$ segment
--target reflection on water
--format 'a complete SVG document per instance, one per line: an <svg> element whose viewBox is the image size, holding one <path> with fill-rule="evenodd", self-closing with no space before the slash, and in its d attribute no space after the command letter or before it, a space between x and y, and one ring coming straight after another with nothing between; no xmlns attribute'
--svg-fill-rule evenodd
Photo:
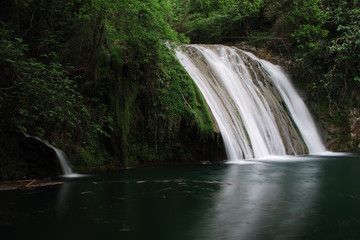
<svg viewBox="0 0 360 240"><path fill-rule="evenodd" d="M223 164L192 166L177 166L138 168L109 174L104 174L64 180L62 185L29 190L10 191L0 192L0 227L1 239L192 239L249 239L253 240L264 239L360 239L360 159L358 155L350 156L327 156L297 157L289 159L273 159L253 161L246 164Z"/></svg>
<svg viewBox="0 0 360 240"><path fill-rule="evenodd" d="M321 173L321 169L305 163L291 167L280 165L268 167L268 163L263 163L254 165L245 170L237 165L230 166L224 178L225 182L233 182L233 184L222 188L216 200L215 208L209 213L208 222L204 225L207 229L199 233L207 235L201 237L201 239L211 238L224 239L289 239L301 235L304 225L311 223L312 210L314 209L314 200L318 194L318 187L319 182L315 180Z"/></svg>

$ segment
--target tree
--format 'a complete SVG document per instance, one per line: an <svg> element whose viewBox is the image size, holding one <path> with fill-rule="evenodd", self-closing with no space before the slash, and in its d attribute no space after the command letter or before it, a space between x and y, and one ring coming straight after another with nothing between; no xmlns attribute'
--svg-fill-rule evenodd
<svg viewBox="0 0 360 240"><path fill-rule="evenodd" d="M252 24L258 24L260 19L258 17L262 7L263 0L250 1L246 0L223 0L219 1L205 0L190 0L186 1L171 1L174 11L174 18L173 27L190 38L193 43L208 43L223 42L233 37L241 37L246 36L250 33Z"/></svg>

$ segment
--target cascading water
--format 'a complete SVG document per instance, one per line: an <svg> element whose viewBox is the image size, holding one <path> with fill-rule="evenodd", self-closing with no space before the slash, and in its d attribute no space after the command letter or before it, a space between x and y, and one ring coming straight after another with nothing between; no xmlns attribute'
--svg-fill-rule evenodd
<svg viewBox="0 0 360 240"><path fill-rule="evenodd" d="M73 177L77 175L78 174L73 173L73 172L68 162L66 154L60 149L59 149L48 143L36 137L31 136L25 133L23 133L25 137L35 139L43 143L50 148L54 150L58 159L62 170L63 176L69 177Z"/></svg>
<svg viewBox="0 0 360 240"><path fill-rule="evenodd" d="M218 125L223 138L229 159L231 160L267 157L271 156L293 154L318 153L326 151L312 118L304 103L295 90L284 72L280 67L259 59L252 54L235 48L218 45L185 45L183 50L178 49L175 55L196 83L203 95Z"/></svg>
<svg viewBox="0 0 360 240"><path fill-rule="evenodd" d="M74 174L68 162L66 154L62 150L55 147L51 145L50 145L54 150L55 151L60 163L60 165L62 169L62 171L65 176L69 176Z"/></svg>

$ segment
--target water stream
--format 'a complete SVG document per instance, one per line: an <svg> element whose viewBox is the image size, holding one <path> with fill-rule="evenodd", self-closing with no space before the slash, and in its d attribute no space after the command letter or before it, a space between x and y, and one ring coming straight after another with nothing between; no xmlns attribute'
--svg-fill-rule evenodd
<svg viewBox="0 0 360 240"><path fill-rule="evenodd" d="M228 158L233 161L240 159L262 158L271 156L294 155L309 153L320 153L326 151L313 120L304 103L292 85L286 74L280 67L259 59L252 54L233 47L218 45L187 45L175 52L178 59L196 83L202 93L212 112L221 132L227 150Z"/></svg>
<svg viewBox="0 0 360 240"><path fill-rule="evenodd" d="M44 144L50 148L54 150L59 161L62 172L64 177L74 177L78 175L79 174L74 173L71 168L68 162L68 159L64 151L44 141L37 137L31 136L25 133L23 133L25 137L30 138L37 139L35 140L39 141Z"/></svg>

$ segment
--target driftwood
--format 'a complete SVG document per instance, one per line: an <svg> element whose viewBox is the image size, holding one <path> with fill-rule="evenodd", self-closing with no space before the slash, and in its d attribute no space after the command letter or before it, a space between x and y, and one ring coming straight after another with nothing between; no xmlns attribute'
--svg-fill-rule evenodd
<svg viewBox="0 0 360 240"><path fill-rule="evenodd" d="M37 179L33 179L32 181L25 186L25 188L29 188L31 184L33 184L36 180Z"/></svg>
<svg viewBox="0 0 360 240"><path fill-rule="evenodd" d="M6 190L25 189L29 189L46 186L51 186L56 185L64 183L62 182L56 181L50 178L47 178L43 179L32 179L34 180L27 179L23 180L7 181L3 181L5 182L0 181L0 191Z"/></svg>

